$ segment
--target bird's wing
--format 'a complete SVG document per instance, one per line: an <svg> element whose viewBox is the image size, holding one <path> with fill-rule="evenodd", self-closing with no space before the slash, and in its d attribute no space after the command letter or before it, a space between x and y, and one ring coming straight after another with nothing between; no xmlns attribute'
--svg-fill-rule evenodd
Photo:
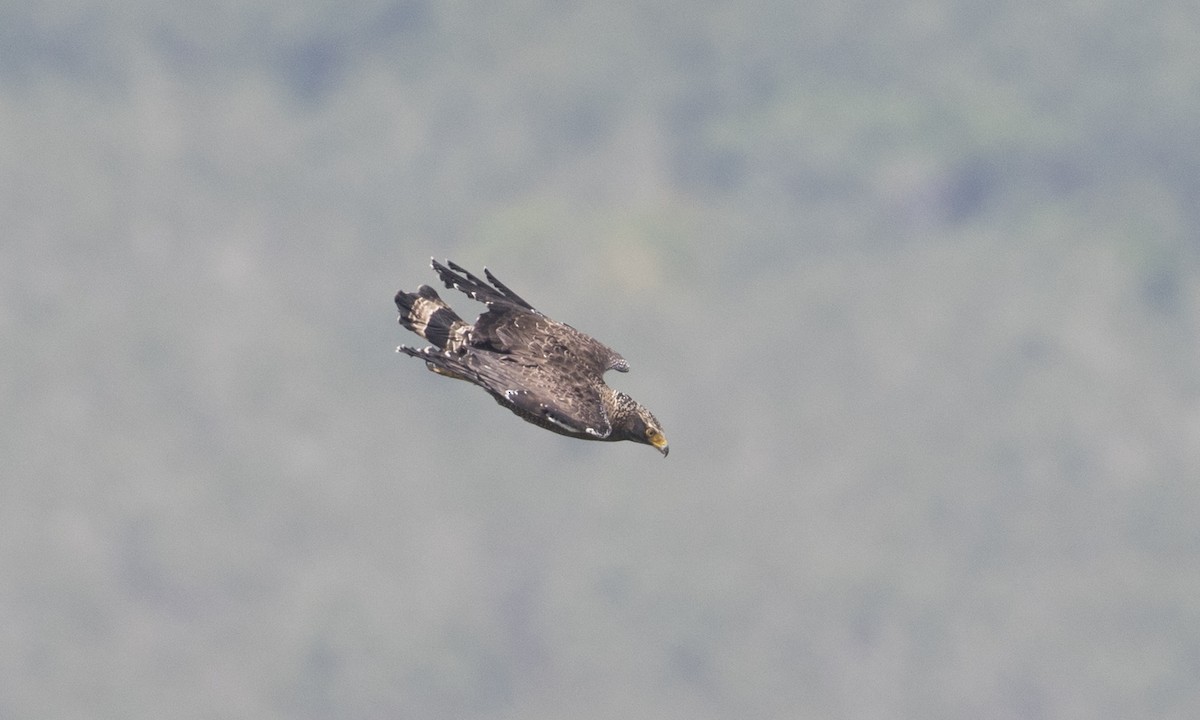
<svg viewBox="0 0 1200 720"><path fill-rule="evenodd" d="M545 365L558 372L583 375L598 384L606 371L614 369L624 372L628 370L628 364L619 354L590 336L541 314L530 313L511 307L493 307L478 317L474 325L473 344L477 347L508 355L525 364Z"/></svg>
<svg viewBox="0 0 1200 720"><path fill-rule="evenodd" d="M533 306L512 291L485 268L484 273L491 285L489 285L479 278L455 263L447 260L448 267L431 258L431 265L447 288L457 289L472 298L491 307L495 305L513 305L534 313L538 312Z"/></svg>
<svg viewBox="0 0 1200 720"><path fill-rule="evenodd" d="M431 264L447 288L457 289L487 306L488 310L477 318L474 327L473 344L491 351L519 355L525 361L537 363L563 363L578 366L599 378L608 370L628 371L629 365L618 353L590 336L544 315L498 279L495 275L485 268L487 283L455 263L448 261L445 266L432 259Z"/></svg>
<svg viewBox="0 0 1200 720"><path fill-rule="evenodd" d="M569 433L601 439L608 437L613 428L601 397L602 384L582 372L565 372L554 364L523 364L513 359L482 353L471 353L466 364L471 366L478 383L490 391L495 397L535 423L553 427Z"/></svg>

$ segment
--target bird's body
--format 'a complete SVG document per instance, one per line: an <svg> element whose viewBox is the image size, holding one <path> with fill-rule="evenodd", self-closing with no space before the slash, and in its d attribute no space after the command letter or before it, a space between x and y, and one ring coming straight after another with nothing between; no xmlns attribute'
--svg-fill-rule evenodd
<svg viewBox="0 0 1200 720"><path fill-rule="evenodd" d="M448 288L456 288L488 307L471 325L465 322L429 286L421 285L415 293L398 292L395 301L400 312L399 323L433 344L421 350L401 345L397 351L425 360L430 371L476 384L488 391L496 401L527 421L554 432L581 439L616 441L629 440L650 444L666 455L669 447L659 424L651 413L627 395L605 385L602 375L609 370L627 371L629 366L619 354L586 334L542 314L484 269L487 283L450 261L446 267L435 260L431 265Z"/></svg>

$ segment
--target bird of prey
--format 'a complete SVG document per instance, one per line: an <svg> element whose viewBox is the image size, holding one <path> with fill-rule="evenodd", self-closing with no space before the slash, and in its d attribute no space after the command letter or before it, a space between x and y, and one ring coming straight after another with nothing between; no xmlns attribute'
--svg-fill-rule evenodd
<svg viewBox="0 0 1200 720"><path fill-rule="evenodd" d="M444 265L433 259L431 265L447 288L455 288L488 307L472 324L468 324L427 285L421 285L414 294L400 290L395 297L400 324L433 344L421 349L401 345L396 351L424 360L429 370L448 377L464 380L484 388L497 402L525 420L546 429L575 438L608 441L628 440L653 446L665 457L670 449L659 422L644 406L604 383L603 376L608 369L627 373L630 365L612 349L568 325L548 318L511 290L485 268L487 283L451 261Z"/></svg>

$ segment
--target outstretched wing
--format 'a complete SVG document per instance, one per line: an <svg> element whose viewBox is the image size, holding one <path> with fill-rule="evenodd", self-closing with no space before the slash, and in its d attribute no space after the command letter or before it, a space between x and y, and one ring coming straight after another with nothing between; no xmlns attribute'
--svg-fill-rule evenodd
<svg viewBox="0 0 1200 720"><path fill-rule="evenodd" d="M501 404L509 408L524 419L547 429L564 434L604 439L610 435L612 427L600 395L603 384L588 380L583 374L565 373L558 368L537 363L521 363L512 357L483 352L470 351L461 355L442 351L432 347L420 349L400 345L397 351L425 360L429 369L444 376L465 380L484 388Z"/></svg>
<svg viewBox="0 0 1200 720"><path fill-rule="evenodd" d="M608 437L612 428L600 395L602 385L588 378L581 372L576 373L564 372L560 368L544 364L523 364L511 359L487 354L471 354L466 361L478 383L522 417L543 427L559 432L602 439Z"/></svg>
<svg viewBox="0 0 1200 720"><path fill-rule="evenodd" d="M491 307L498 305L513 305L533 313L540 314L537 310L501 282L485 267L484 272L491 286L485 283L477 277L452 261L447 261L449 268L431 258L431 265L447 288L457 289L474 299Z"/></svg>
<svg viewBox="0 0 1200 720"><path fill-rule="evenodd" d="M477 318L474 324L472 344L477 348L516 356L523 363L545 364L563 371L578 370L591 374L596 382L609 369L627 373L629 365L620 355L604 344L570 326L547 317L510 289L485 268L484 273L490 285L450 260L445 266L432 259L431 265L448 288L457 289L487 306L488 310Z"/></svg>
<svg viewBox="0 0 1200 720"><path fill-rule="evenodd" d="M606 439L611 432L611 424L603 414L598 398L587 402L576 403L577 407L563 406L564 397L560 395L549 396L523 388L505 391L505 399L522 416L541 426L567 434L593 437L597 439ZM579 409L593 412L580 413Z"/></svg>

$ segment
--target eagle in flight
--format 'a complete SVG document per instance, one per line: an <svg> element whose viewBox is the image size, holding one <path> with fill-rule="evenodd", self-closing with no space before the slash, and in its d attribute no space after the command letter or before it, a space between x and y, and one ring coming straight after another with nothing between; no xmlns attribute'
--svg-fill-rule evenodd
<svg viewBox="0 0 1200 720"><path fill-rule="evenodd" d="M578 330L543 315L484 268L484 273L490 285L451 261L445 266L433 259L432 266L447 288L457 289L488 307L472 324L468 324L427 285L420 286L414 294L400 290L395 297L400 324L433 344L421 349L401 345L396 351L425 360L428 369L443 376L469 381L487 390L499 403L527 421L554 432L580 439L611 441L629 440L654 446L665 457L670 449L659 422L649 411L626 394L608 387L602 377L607 370L628 371L629 365L618 353Z"/></svg>

